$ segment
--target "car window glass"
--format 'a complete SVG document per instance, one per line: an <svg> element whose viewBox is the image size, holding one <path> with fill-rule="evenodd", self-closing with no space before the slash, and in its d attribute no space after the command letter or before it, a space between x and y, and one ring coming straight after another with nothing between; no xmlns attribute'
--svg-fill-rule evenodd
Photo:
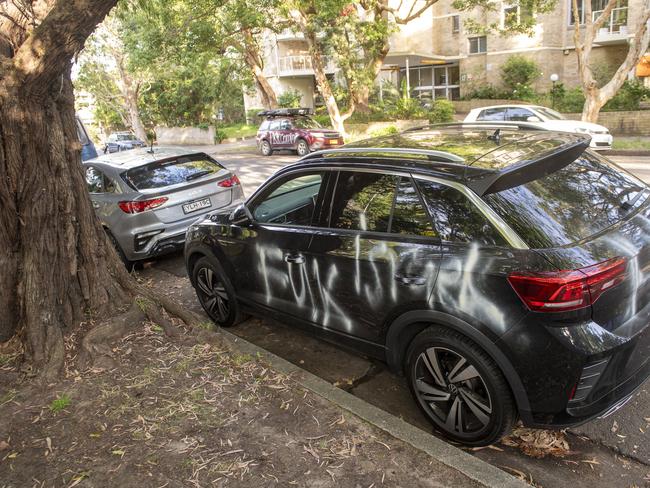
<svg viewBox="0 0 650 488"><path fill-rule="evenodd" d="M281 127L279 127L283 130L290 130L292 127L291 122L287 120L283 120L281 123Z"/></svg>
<svg viewBox="0 0 650 488"><path fill-rule="evenodd" d="M169 161L157 162L131 169L124 173L124 179L134 187L139 190L155 189L188 182L213 175L224 168L215 161L208 158L207 156L198 154L194 156L182 157Z"/></svg>
<svg viewBox="0 0 650 488"><path fill-rule="evenodd" d="M268 120L264 120L261 124L259 130L268 130L269 126L270 125Z"/></svg>
<svg viewBox="0 0 650 488"><path fill-rule="evenodd" d="M528 121L528 117L534 116L533 112L527 109L519 108L508 108L507 113L507 120L514 121Z"/></svg>
<svg viewBox="0 0 650 488"><path fill-rule="evenodd" d="M414 186L411 178L402 177L399 182L394 204L393 213L391 221L390 232L398 234L420 236L434 237L438 235L433 228L429 217Z"/></svg>
<svg viewBox="0 0 650 488"><path fill-rule="evenodd" d="M255 221L262 223L272 223L302 225L308 226L312 224L315 207L322 184L323 176L322 172L306 174L302 173L281 181L258 203L253 203L251 210Z"/></svg>
<svg viewBox="0 0 650 488"><path fill-rule="evenodd" d="M269 122L269 130L279 130L280 126L280 122L276 120L273 120Z"/></svg>
<svg viewBox="0 0 650 488"><path fill-rule="evenodd" d="M82 145L86 145L90 143L85 130L80 120L76 119L78 137L80 142Z"/></svg>
<svg viewBox="0 0 650 488"><path fill-rule="evenodd" d="M649 196L646 186L635 177L613 166L598 156L587 152L568 166L531 182L482 197L529 246L535 248L545 248L568 245L589 237L619 222L645 202Z"/></svg>
<svg viewBox="0 0 650 488"><path fill-rule="evenodd" d="M442 240L450 242L458 242L467 243L476 242L487 245L506 245L506 242L486 218L466 196L454 188L434 182L422 180L416 180L435 226Z"/></svg>
<svg viewBox="0 0 650 488"><path fill-rule="evenodd" d="M486 109L481 112L476 120L483 121L500 121L504 120L505 109L499 108L495 108L491 109Z"/></svg>
<svg viewBox="0 0 650 488"><path fill-rule="evenodd" d="M333 201L330 222L330 227L341 229L346 229L379 232L388 232L390 216L398 177L390 175L384 175L375 173L355 172L340 172Z"/></svg>
<svg viewBox="0 0 650 488"><path fill-rule="evenodd" d="M99 170L91 166L86 168L86 180L88 191L91 193L102 193L105 191L104 186L104 176Z"/></svg>

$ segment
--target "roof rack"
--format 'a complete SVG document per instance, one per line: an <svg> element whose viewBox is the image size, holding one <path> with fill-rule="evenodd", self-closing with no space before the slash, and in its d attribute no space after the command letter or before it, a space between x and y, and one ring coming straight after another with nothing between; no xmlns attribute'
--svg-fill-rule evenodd
<svg viewBox="0 0 650 488"><path fill-rule="evenodd" d="M514 122L506 121L502 122L496 121L475 121L473 122L460 122L450 123L430 124L411 128L404 131L406 133L441 128L470 128L474 127L484 129L507 129L509 128L521 130L547 130L537 124L524 122Z"/></svg>
<svg viewBox="0 0 650 488"><path fill-rule="evenodd" d="M281 109L275 109L262 111L257 114L257 116L262 117L280 117L285 116L312 115L314 111L310 108L283 108Z"/></svg>
<svg viewBox="0 0 650 488"><path fill-rule="evenodd" d="M415 155L426 156L428 159L440 162L457 163L464 163L465 161L462 157L446 152L442 151L408 148L392 148L370 147L351 147L347 148L343 148L329 149L313 152L300 159L300 161L312 160L331 155L360 154L385 154L408 155Z"/></svg>

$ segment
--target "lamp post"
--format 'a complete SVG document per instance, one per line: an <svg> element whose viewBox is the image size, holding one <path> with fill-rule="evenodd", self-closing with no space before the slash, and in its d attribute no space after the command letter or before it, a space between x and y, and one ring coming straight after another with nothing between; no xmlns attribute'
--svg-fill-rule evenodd
<svg viewBox="0 0 650 488"><path fill-rule="evenodd" d="M552 96L552 108L555 109L556 99L556 84L559 80L559 76L555 73L554 73L550 75L550 80L552 83L551 98Z"/></svg>

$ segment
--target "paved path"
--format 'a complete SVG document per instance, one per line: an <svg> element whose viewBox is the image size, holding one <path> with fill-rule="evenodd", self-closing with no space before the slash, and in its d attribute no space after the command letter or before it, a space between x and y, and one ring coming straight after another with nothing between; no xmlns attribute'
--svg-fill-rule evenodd
<svg viewBox="0 0 650 488"><path fill-rule="evenodd" d="M594 421L572 430L571 445L576 454L566 459L535 459L525 456L515 449L503 446L497 449L485 449L474 452L477 456L509 471L515 470L528 474L544 487L565 486L583 487L604 486L645 486L650 478L650 446L646 433L650 427L650 385L646 385L625 407L606 419ZM415 406L403 379L388 372L383 365L330 345L284 325L261 320L252 319L230 330L236 334L351 392L355 395L430 432L430 425ZM251 194L260 184L281 167L296 160L296 155L284 154L265 157L253 153L233 154L226 148L212 146L205 149L238 174L247 195ZM619 164L650 184L650 157L612 157ZM185 272L181 256L172 256L154 263L153 268L178 276L184 276ZM197 305L190 284L182 293L188 304Z"/></svg>

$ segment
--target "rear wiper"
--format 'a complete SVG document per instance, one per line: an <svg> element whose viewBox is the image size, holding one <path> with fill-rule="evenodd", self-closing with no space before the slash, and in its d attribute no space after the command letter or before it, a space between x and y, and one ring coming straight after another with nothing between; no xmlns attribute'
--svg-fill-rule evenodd
<svg viewBox="0 0 650 488"><path fill-rule="evenodd" d="M195 173L194 173L186 177L186 181L190 181L199 178L212 173L214 172L210 170L205 170Z"/></svg>
<svg viewBox="0 0 650 488"><path fill-rule="evenodd" d="M647 193L647 190L646 190L641 189L637 194L632 200L628 201L621 202L620 206L623 210L627 211L632 209L636 203L641 197L642 196Z"/></svg>

